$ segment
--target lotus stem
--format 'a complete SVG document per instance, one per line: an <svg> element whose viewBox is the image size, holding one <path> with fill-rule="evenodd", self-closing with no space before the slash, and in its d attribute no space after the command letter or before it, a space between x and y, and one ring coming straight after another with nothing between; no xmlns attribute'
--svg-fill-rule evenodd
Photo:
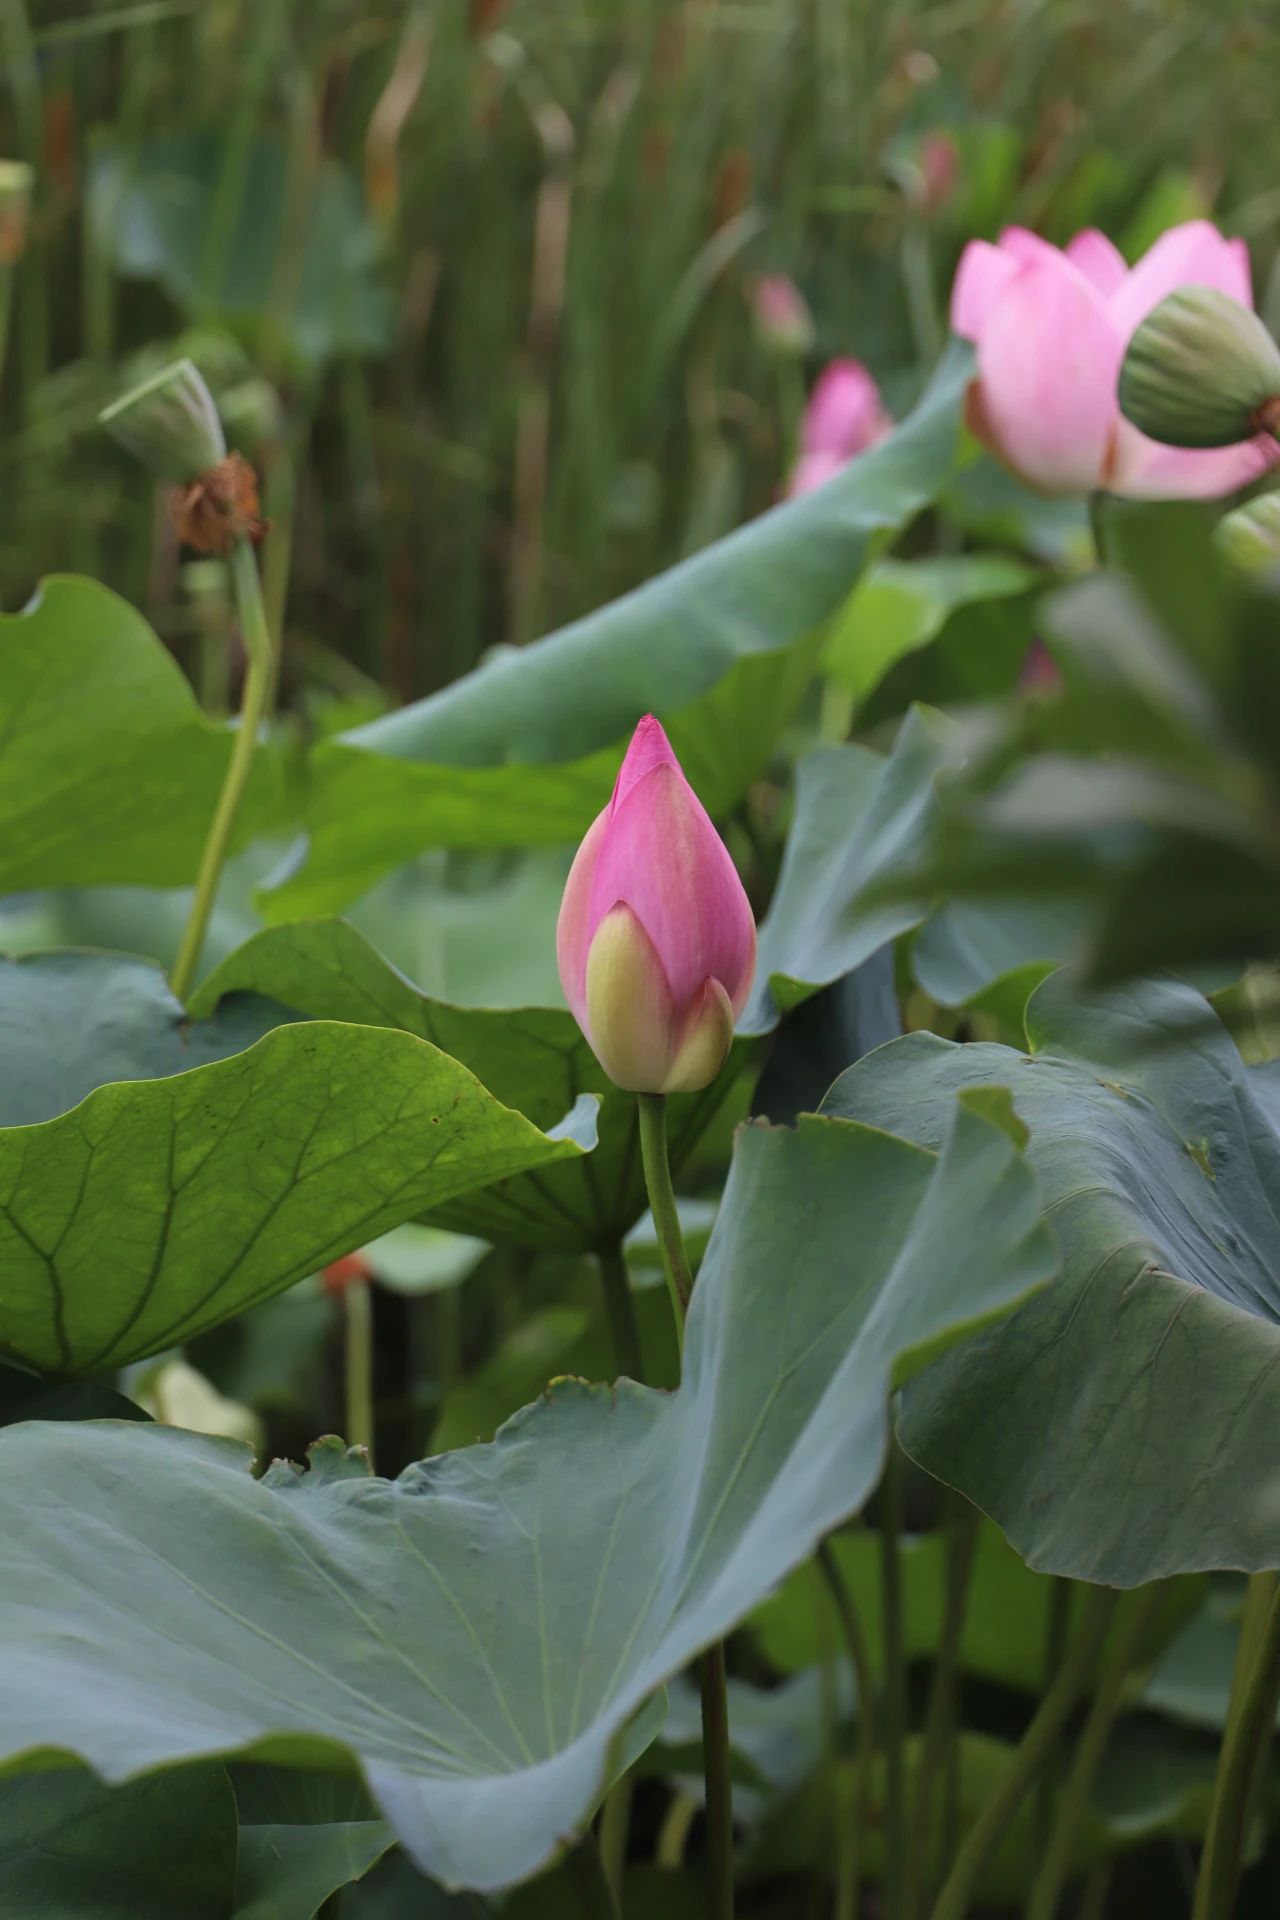
<svg viewBox="0 0 1280 1920"><path fill-rule="evenodd" d="M684 1245L671 1177L666 1132L666 1099L664 1095L641 1093L637 1095L642 1158L646 1185L679 1339L683 1341L684 1322L692 1292L692 1275Z"/></svg>
<svg viewBox="0 0 1280 1920"><path fill-rule="evenodd" d="M627 1262L619 1246L613 1245L597 1252L605 1309L609 1325L617 1373L644 1383L643 1357Z"/></svg>
<svg viewBox="0 0 1280 1920"><path fill-rule="evenodd" d="M858 1727L855 1787L848 1831L840 1837L837 1864L837 1920L850 1920L856 1912L858 1879L863 1847L869 1826L873 1776L877 1738L875 1705L876 1683L865 1635L832 1543L828 1538L819 1546L817 1563L838 1615L845 1645L856 1678Z"/></svg>
<svg viewBox="0 0 1280 1920"><path fill-rule="evenodd" d="M706 1816L708 1920L734 1920L732 1795L726 1671L723 1644L715 1644L702 1655L700 1670ZM670 1168L666 1134L666 1103L663 1094L637 1094L644 1175L680 1343L692 1289L691 1271L680 1226Z"/></svg>
<svg viewBox="0 0 1280 1920"><path fill-rule="evenodd" d="M273 650L263 604L256 561L248 540L238 540L230 561L233 583L248 659L240 717L227 770L201 858L191 909L170 979L172 991L181 1002L186 1000L196 977L218 887L247 783L272 681Z"/></svg>
<svg viewBox="0 0 1280 1920"><path fill-rule="evenodd" d="M371 1289L366 1279L351 1280L343 1289L344 1337L345 1438L348 1444L363 1447L373 1462L374 1424L373 1364L373 1322Z"/></svg>
<svg viewBox="0 0 1280 1920"><path fill-rule="evenodd" d="M901 1546L903 1523L902 1459L894 1439L891 1403L888 1412L889 1440L881 1492L881 1587L885 1661L884 1724L886 1790L885 1799L885 1909L888 1920L904 1920L906 1889L906 1820L904 1759L907 1713Z"/></svg>
<svg viewBox="0 0 1280 1920"><path fill-rule="evenodd" d="M1063 1886L1070 1876L1077 1841L1114 1722L1123 1703L1126 1685L1155 1617L1167 1594L1161 1582L1140 1593L1120 1627L1100 1669L1093 1702L1080 1736L1060 1799L1047 1853L1033 1886L1027 1909L1027 1920L1054 1920Z"/></svg>
<svg viewBox="0 0 1280 1920"><path fill-rule="evenodd" d="M1053 1752L1063 1727L1090 1683L1119 1599L1118 1592L1093 1586L1087 1592L1080 1623L1059 1670L1000 1781L970 1829L934 1907L932 1920L964 1920L973 1905L978 1882L1026 1793Z"/></svg>
<svg viewBox="0 0 1280 1920"><path fill-rule="evenodd" d="M956 1733L962 1644L972 1569L979 1528L979 1514L960 1494L944 1488L946 1520L946 1603L934 1669L913 1816L914 1840L909 1868L907 1911L912 1920L925 1912L954 1839L948 1832L948 1780L956 1753Z"/></svg>
<svg viewBox="0 0 1280 1920"><path fill-rule="evenodd" d="M1192 1920L1232 1920L1257 1764L1274 1727L1280 1696L1280 1574L1269 1572L1251 1577L1232 1692L1219 1760L1207 1833L1196 1888Z"/></svg>
<svg viewBox="0 0 1280 1920"><path fill-rule="evenodd" d="M566 1865L577 1896L578 1906L584 1920L621 1920L621 1911L613 1889L606 1874L595 1835L589 1830L568 1856Z"/></svg>
<svg viewBox="0 0 1280 1920"><path fill-rule="evenodd" d="M707 1920L734 1920L732 1795L726 1670L723 1644L717 1643L703 1655L700 1665L702 1717L706 1801L708 1890Z"/></svg>

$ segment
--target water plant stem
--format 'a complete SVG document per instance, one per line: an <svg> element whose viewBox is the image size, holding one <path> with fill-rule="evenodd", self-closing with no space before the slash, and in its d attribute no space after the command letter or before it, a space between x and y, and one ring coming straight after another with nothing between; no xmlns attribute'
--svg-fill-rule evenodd
<svg viewBox="0 0 1280 1920"><path fill-rule="evenodd" d="M932 1920L964 1920L974 1902L978 1882L1019 1804L1056 1747L1059 1735L1089 1684L1120 1597L1116 1592L1101 1587L1088 1588L1077 1630L1066 1651L1060 1667L997 1786L969 1830L933 1909Z"/></svg>
<svg viewBox="0 0 1280 1920"><path fill-rule="evenodd" d="M249 542L239 541L230 559L232 579L248 661L240 714L227 771L202 854L190 913L169 981L175 997L184 1002L195 980L219 882L248 779L271 684L273 651L263 605L256 560Z"/></svg>
<svg viewBox="0 0 1280 1920"><path fill-rule="evenodd" d="M906 1822L904 1754L907 1714L901 1547L903 1524L902 1458L893 1437L892 1406L889 1410L889 1444L881 1490L881 1584L885 1661L884 1712L885 1779L885 1909L887 1920L904 1920L906 1887Z"/></svg>
<svg viewBox="0 0 1280 1920"><path fill-rule="evenodd" d="M857 1888L863 1850L869 1825L876 1745L876 1682L866 1638L831 1539L822 1541L816 1561L838 1615L847 1653L856 1679L858 1735L854 1791L848 1828L838 1836L836 1920L854 1920L857 1908Z"/></svg>
<svg viewBox="0 0 1280 1920"><path fill-rule="evenodd" d="M707 1911L710 1920L734 1920L732 1796L726 1670L722 1643L706 1650L699 1664L706 1801ZM667 1147L665 1096L642 1093L637 1095L642 1156L646 1185L679 1338L681 1343L693 1282L678 1216Z"/></svg>
<svg viewBox="0 0 1280 1920"><path fill-rule="evenodd" d="M1274 1726L1280 1698L1280 1574L1269 1572L1251 1577L1241 1633L1241 1642L1216 1777L1207 1833L1199 1869L1192 1920L1229 1920L1233 1913L1253 1787L1260 1756Z"/></svg>
<svg viewBox="0 0 1280 1920"><path fill-rule="evenodd" d="M368 1281L357 1279L349 1282L342 1290L344 1317L344 1405L345 1435L348 1445L364 1447L373 1461L374 1422L372 1297Z"/></svg>
<svg viewBox="0 0 1280 1920"><path fill-rule="evenodd" d="M933 1672L919 1775L913 1810L913 1842L908 1869L907 1912L912 1920L923 1915L954 1841L949 1831L950 1778L956 1760L961 1650L979 1522L977 1510L959 1493L943 1488L946 1552L946 1589L944 1615Z"/></svg>
<svg viewBox="0 0 1280 1920"><path fill-rule="evenodd" d="M598 1843L603 1869L616 1898L621 1902L622 1898L634 1787L631 1775L624 1775L611 1789L605 1799L599 1822Z"/></svg>
<svg viewBox="0 0 1280 1920"><path fill-rule="evenodd" d="M1084 1881L1075 1920L1104 1920L1115 1864L1112 1859L1100 1863L1090 1872Z"/></svg>
<svg viewBox="0 0 1280 1920"><path fill-rule="evenodd" d="M1053 1576L1049 1591L1045 1626L1042 1693L1049 1689L1061 1667L1069 1639L1074 1588L1071 1580ZM1049 1844L1062 1768L1062 1754L1060 1744L1049 1755L1041 1771L1037 1787L1035 1827L1038 1856L1042 1856Z"/></svg>
<svg viewBox="0 0 1280 1920"><path fill-rule="evenodd" d="M44 222L45 182L49 172L44 153L44 106L41 71L27 0L0 0L0 23L5 53L3 69L13 108L13 134L17 151L31 168L35 202L30 217L34 225L26 235L22 270L18 285L21 366L20 399L26 413L48 370L50 245Z"/></svg>
<svg viewBox="0 0 1280 1920"><path fill-rule="evenodd" d="M1164 1584L1156 1583L1135 1596L1101 1663L1092 1704L1078 1740L1059 1801L1048 1847L1034 1882L1026 1911L1026 1920L1054 1920L1064 1886L1071 1873L1076 1845L1114 1722L1123 1703L1126 1686L1156 1614L1166 1598Z"/></svg>
<svg viewBox="0 0 1280 1920"><path fill-rule="evenodd" d="M684 1323L692 1291L692 1276L682 1237L670 1171L666 1127L666 1097L661 1094L639 1093L637 1097L642 1158L646 1185L679 1338L682 1343Z"/></svg>
<svg viewBox="0 0 1280 1920"><path fill-rule="evenodd" d="M608 1320L617 1372L639 1382L644 1380L643 1356L627 1264L620 1246L615 1245L598 1250L597 1256L606 1316Z"/></svg>
<svg viewBox="0 0 1280 1920"><path fill-rule="evenodd" d="M589 1830L568 1856L566 1866L577 1896L578 1907L585 1920L621 1920L621 1913L617 1898L608 1878L594 1834Z"/></svg>
<svg viewBox="0 0 1280 1920"><path fill-rule="evenodd" d="M723 1644L715 1644L701 1657L700 1672L706 1806L708 1889L707 1920L734 1920L732 1799L726 1669Z"/></svg>

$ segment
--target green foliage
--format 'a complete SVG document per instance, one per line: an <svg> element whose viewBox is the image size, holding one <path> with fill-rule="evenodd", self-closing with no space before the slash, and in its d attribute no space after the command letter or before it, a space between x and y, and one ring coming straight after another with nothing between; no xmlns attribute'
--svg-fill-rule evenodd
<svg viewBox="0 0 1280 1920"><path fill-rule="evenodd" d="M0 1780L0 1899L12 1915L57 1915L59 1920L166 1920L178 1911L192 1920L226 1920L236 1900L237 1864L236 1802L224 1769L206 1764L146 1776L109 1789L84 1770L64 1766Z"/></svg>
<svg viewBox="0 0 1280 1920"><path fill-rule="evenodd" d="M986 652L991 652L991 602L1030 594L1039 577L1023 562L1004 555L979 553L962 557L880 562L854 592L833 627L823 662L824 671L861 705L899 661L938 640L961 609L979 609ZM962 650L971 661L979 649L972 644Z"/></svg>
<svg viewBox="0 0 1280 1920"><path fill-rule="evenodd" d="M957 348L905 428L816 494L789 503L532 650L506 651L445 692L320 746L313 756L302 865L264 895L264 909L275 918L343 906L384 872L428 846L533 845L575 838L605 802L631 728L646 710L656 711L704 804L716 815L733 804L762 770L804 695L821 644L823 624L842 602L867 558L931 498L952 459L968 355Z"/></svg>
<svg viewBox="0 0 1280 1920"><path fill-rule="evenodd" d="M38 1474L48 1499L10 1538L4 1726L10 1755L67 1748L114 1778L211 1750L326 1762L353 1754L386 1815L418 1862L444 1880L497 1888L530 1873L589 1814L611 1772L655 1732L654 1689L743 1614L833 1524L859 1506L880 1472L890 1377L1009 1307L1051 1271L1053 1258L1026 1172L1006 1135L961 1106L941 1159L877 1132L830 1119L744 1132L691 1317L679 1394L561 1381L493 1443L411 1467L396 1483L375 1480L337 1441L316 1448L306 1475L282 1464L255 1482L238 1447L156 1428L64 1423L5 1429L0 1448L10 1498ZM23 1620L61 1626L51 1663L21 1657ZM290 1630L286 1638L257 1619L264 1580ZM104 1672L92 1650L110 1621L112 1660ZM139 1560L151 1581L139 1605Z"/></svg>
<svg viewBox="0 0 1280 1920"><path fill-rule="evenodd" d="M100 152L90 186L89 213L95 245L124 276L157 279L192 318L227 322L260 337L277 353L283 344L308 372L341 354L385 351L391 331L391 306L374 273L378 240L351 175L333 162L318 165L303 197L289 176L290 156L285 141L257 140L241 151L235 135L195 132L150 141L128 158L109 151Z"/></svg>
<svg viewBox="0 0 1280 1920"><path fill-rule="evenodd" d="M119 1366L194 1336L405 1219L518 1169L578 1156L583 1148L569 1136L553 1138L491 1097L465 1067L409 1033L319 1021L274 1025L250 1046L252 1031L221 1021L208 1036L186 1022L152 968L136 962L63 954L6 969L19 994L19 1015L68 1032L67 1058L34 1057L11 1091L20 1118L0 1130L0 1345L9 1359L62 1377ZM199 1065L175 1074L175 1052L188 1046Z"/></svg>
<svg viewBox="0 0 1280 1920"><path fill-rule="evenodd" d="M0 892L124 881L168 886L192 879L230 755L230 734L203 718L187 682L143 619L115 596L88 580L57 578L45 582L36 601L21 614L0 616L0 733L6 744L0 763ZM265 755L254 774L240 834L279 803L279 772Z"/></svg>
<svg viewBox="0 0 1280 1920"><path fill-rule="evenodd" d="M1274 1376L1280 1336L1274 1206L1280 1163L1269 1069L1248 1069L1202 997L1171 981L1089 998L1060 973L1037 990L1027 1011L1028 1052L913 1035L854 1067L833 1088L824 1110L875 1121L925 1145L941 1139L958 1089L997 1082L1011 1089L1063 1257L1062 1275L1039 1300L932 1372L906 1399L899 1431L909 1449L993 1515L1031 1566L1122 1587L1197 1568L1271 1566L1279 1550L1268 1473L1276 1415Z"/></svg>
<svg viewBox="0 0 1280 1920"><path fill-rule="evenodd" d="M1280 597L1259 536L1277 494L1265 480L1245 507L1038 499L976 445L971 351L943 341L947 283L963 243L1017 221L1057 241L1097 224L1133 258L1171 222L1212 215L1247 240L1274 333L1274 24L1174 0L1046 26L1045 9L752 5L549 8L535 0L151 0L72 7L0 5L0 602L0 766L0 1909L51 1920L541 1920L579 1911L589 1820L629 1920L724 1910L697 1688L697 1656L724 1636L739 1920L921 1920L960 1840L1016 1785L973 1897L1041 1916L1046 1858L1070 1867L1059 1907L1093 1920L1177 1915L1204 1836L1219 1733L1274 1588L1280 1167ZM758 981L724 1074L667 1115L694 1290L683 1357L642 1172L634 1101L609 1085L561 998L553 932L568 864L642 712L658 712L727 843L761 924ZM189 358L262 491L262 722L239 734L246 615L219 560L183 556L180 516L94 424L108 401ZM865 359L899 428L816 491L787 500L813 378L837 354ZM263 734L200 962L167 984L232 747ZM1244 1835L1240 1914L1274 1907L1275 1779L1263 1768L1250 1804L1214 1812ZM1111 1629L1049 1758L1026 1759L1082 1609ZM784 351L761 320L761 274L795 276L810 344ZM891 1421L912 1459L880 1485ZM220 1430L262 1433L262 1468ZM1113 1603L1065 1579L1141 1587Z"/></svg>
<svg viewBox="0 0 1280 1920"><path fill-rule="evenodd" d="M211 1015L245 995L267 997L315 1020L352 1022L413 1033L464 1064L500 1102L550 1129L583 1099L599 1101L597 1146L591 1156L486 1186L485 1190L452 1198L434 1213L439 1222L488 1240L576 1252L617 1245L643 1209L643 1178L639 1162L635 1100L611 1086L568 1010L536 1007L514 1011L446 1004L421 994L350 925L337 921L297 922L263 931L235 952L205 981L191 1002L194 1013ZM714 1084L698 1094L672 1098L670 1126L673 1157L679 1166L744 1072L750 1051L741 1045Z"/></svg>
<svg viewBox="0 0 1280 1920"><path fill-rule="evenodd" d="M747 1029L772 1027L779 1015L821 987L849 973L924 917L926 902L884 898L883 883L886 872L900 873L925 846L935 807L934 780L962 751L962 734L941 717L921 710L907 717L889 759L860 746L820 749L797 766L795 816L771 909L761 928L756 996L743 1021Z"/></svg>

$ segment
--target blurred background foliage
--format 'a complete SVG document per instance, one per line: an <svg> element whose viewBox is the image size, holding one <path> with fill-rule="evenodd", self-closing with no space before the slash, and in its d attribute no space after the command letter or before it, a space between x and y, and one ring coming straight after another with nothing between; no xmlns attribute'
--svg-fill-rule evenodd
<svg viewBox="0 0 1280 1920"><path fill-rule="evenodd" d="M524 642L613 597L768 505L783 487L808 377L834 354L866 360L896 413L907 407L942 345L949 278L964 240L1019 220L1057 239L1096 222L1133 255L1169 223L1208 210L1253 245L1263 310L1274 314L1274 73L1280 34L1275 10L1232 0L1208 10L1197 0L948 0L563 0L3 0L0 152L35 164L38 181L27 244L14 274L9 350L0 392L0 605L22 604L43 572L73 569L104 579L144 610L199 681L199 636L219 620L217 576L184 566L165 520L94 425L96 409L140 369L184 346L207 372L236 442L259 463L278 537L267 547L268 591L278 616L288 595L286 693L342 695L342 719L446 685L496 642ZM807 352L782 351L761 326L752 293L762 273L792 276L815 318Z"/></svg>
<svg viewBox="0 0 1280 1920"><path fill-rule="evenodd" d="M282 705L303 730L325 735L450 684L494 646L524 643L614 598L765 509L786 489L806 393L830 358L858 355L901 418L943 353L950 278L965 241L1020 221L1059 241L1096 223L1133 259L1167 226L1205 212L1250 243L1261 311L1280 324L1275 98L1280 9L1254 0L396 0L0 0L0 155L32 164L37 187L23 244L0 228L0 282L11 298L0 386L0 608L20 607L46 572L103 579L148 616L215 714L234 708L239 666L222 566L183 558L161 503L96 425L97 410L152 365L189 351L213 386L231 438L258 466L274 531L262 554L271 619L285 632ZM974 458L830 621L817 693L725 827L761 913L774 895L840 915L835 960L782 951L775 971L825 989L790 1019L755 1104L779 1120L814 1102L841 1066L904 1024L1022 1046L1026 995L1057 960L1085 955L1104 975L1164 964L1198 968L1254 1060L1280 1053L1275 976L1240 966L1277 948L1276 679L1262 671L1275 602L1217 567L1202 513L1107 512L1114 553L1139 584L1089 580L1044 603L1040 594L1091 553L1084 503L1040 501ZM474 1241L422 1225L369 1249L380 1467L488 1436L555 1373L608 1374L612 1355L588 1258ZM1241 1588L1231 1577L1181 1588L1199 1610L1167 1642L1123 1733L1102 1787L1086 1853L1108 1913L1175 1911L1183 1900L1230 1677ZM761 1777L742 1911L789 1914L824 1897L840 1769L816 1766L847 1718L836 1697L778 1684L834 1673L834 1632L812 1567L793 1575L735 1640L735 1737ZM424 852L362 897L356 924L427 993L500 1007L557 1002L551 935L567 854L460 853L423 835ZM289 1454L343 1420L344 1297L335 1275L301 1285L121 1383L161 1419L237 1421ZM966 1806L988 1792L1038 1688L1048 1576L1028 1572L987 1526L977 1547L983 1635L963 1648ZM114 884L12 895L3 907L5 945L100 944L171 958L186 894ZM675 1697L670 1746L637 1785L632 1911L700 1911L696 1797ZM909 704L1003 701L1024 678L1033 636L1062 697L1011 702L979 734L930 866L920 844L948 732L915 719L885 765L846 735L887 748ZM929 1481L907 1477L909 1661L916 1720L941 1633L934 1600L946 1520ZM340 1899L343 1916L484 1910L426 1889L397 1853ZM642 1220L624 1247L655 1380L677 1369L650 1231ZM224 884L206 959L220 960L259 924L251 897L284 841L242 852ZM704 1239L743 1088L684 1169L685 1198ZM782 341L761 323L759 280L790 276L813 316L804 338ZM1039 1842L1023 1823L983 1896L1008 1902L1031 1874ZM875 1608L868 1530L837 1543L860 1605ZM553 1875L516 1895L510 1914L565 1911L564 1883ZM828 753L791 801L783 761L817 738ZM833 878L820 857L839 811L856 858ZM1247 1885L1241 1914L1275 1910L1269 1870ZM777 885L788 823L793 871Z"/></svg>

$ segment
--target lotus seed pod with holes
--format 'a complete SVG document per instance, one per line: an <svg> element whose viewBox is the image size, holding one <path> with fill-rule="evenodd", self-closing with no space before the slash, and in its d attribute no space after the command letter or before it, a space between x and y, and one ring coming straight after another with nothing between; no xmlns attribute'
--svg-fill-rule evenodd
<svg viewBox="0 0 1280 1920"><path fill-rule="evenodd" d="M172 363L101 412L99 422L159 480L189 483L226 458L227 448L217 410L204 380L190 359Z"/></svg>
<svg viewBox="0 0 1280 1920"><path fill-rule="evenodd" d="M1148 437L1181 448L1226 447L1249 439L1266 424L1259 416L1266 403L1280 396L1280 349L1258 316L1222 292L1202 285L1172 292L1140 325L1129 345L1120 375L1119 398L1123 414Z"/></svg>

